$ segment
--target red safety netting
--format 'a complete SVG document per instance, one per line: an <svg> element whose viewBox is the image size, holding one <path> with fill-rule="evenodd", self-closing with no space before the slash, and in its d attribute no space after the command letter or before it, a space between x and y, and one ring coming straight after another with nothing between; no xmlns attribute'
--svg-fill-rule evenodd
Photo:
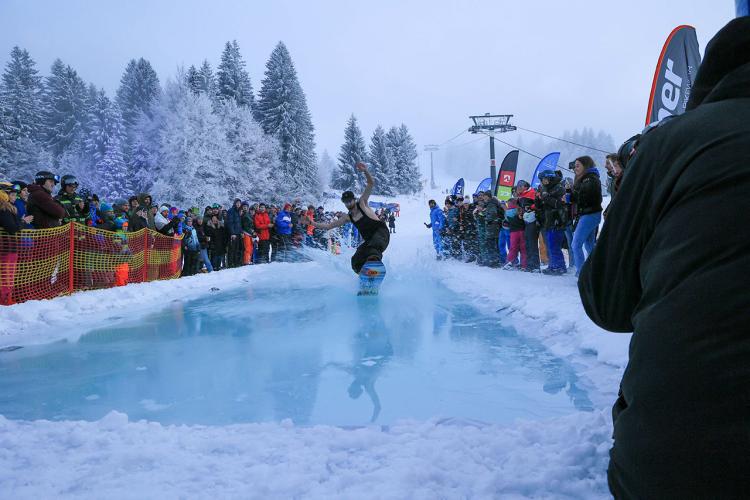
<svg viewBox="0 0 750 500"><path fill-rule="evenodd" d="M23 230L12 236L0 231L0 305L8 305L34 299L47 299L81 290L113 287L139 282L174 278L179 277L181 268L181 237L164 236L152 230L144 229L134 233L113 232L71 223L57 228L38 230Z"/></svg>

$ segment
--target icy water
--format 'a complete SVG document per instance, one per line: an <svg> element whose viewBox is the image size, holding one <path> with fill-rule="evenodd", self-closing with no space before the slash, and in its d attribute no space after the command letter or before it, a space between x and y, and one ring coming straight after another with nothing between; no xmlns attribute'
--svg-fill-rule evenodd
<svg viewBox="0 0 750 500"><path fill-rule="evenodd" d="M12 419L97 420L113 409L128 414L131 420L145 419L164 423L221 425L230 423L292 420L296 424L362 425L372 422L387 424L397 420L453 417L503 423L518 418L537 419L591 409L591 404L572 367L514 331L501 327L497 317L481 314L467 302L435 284L388 279L379 298L356 298L351 288L333 286L286 289L256 287L237 291L208 293L201 300L169 302L162 311L133 322L90 331L76 342L60 342L0 353L0 414ZM127 316L128 310L116 311L116 315Z"/></svg>

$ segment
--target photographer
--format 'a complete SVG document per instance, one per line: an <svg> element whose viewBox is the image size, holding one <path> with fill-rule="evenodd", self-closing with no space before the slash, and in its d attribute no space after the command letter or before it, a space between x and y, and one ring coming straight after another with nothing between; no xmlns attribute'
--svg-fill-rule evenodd
<svg viewBox="0 0 750 500"><path fill-rule="evenodd" d="M618 498L747 498L750 491L750 300L749 288L750 246L746 219L750 172L750 17L732 20L709 42L684 113L643 134L627 166L627 174L613 202L595 250L583 267L578 286L587 315L602 328L617 332L633 332L629 352L630 357L613 410L614 440L608 472L610 490Z"/></svg>

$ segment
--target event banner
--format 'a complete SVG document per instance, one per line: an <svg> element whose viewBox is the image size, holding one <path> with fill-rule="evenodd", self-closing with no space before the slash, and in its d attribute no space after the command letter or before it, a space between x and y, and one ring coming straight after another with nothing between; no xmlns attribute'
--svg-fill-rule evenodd
<svg viewBox="0 0 750 500"><path fill-rule="evenodd" d="M662 120L667 117L684 113L701 59L699 49L696 32L692 26L683 25L674 29L666 40L658 61L654 75L647 113L646 122L647 126Z"/></svg>
<svg viewBox="0 0 750 500"><path fill-rule="evenodd" d="M512 191L515 181L519 155L519 150L511 150L505 157L502 162L498 176L495 196L501 201L510 199L512 196Z"/></svg>

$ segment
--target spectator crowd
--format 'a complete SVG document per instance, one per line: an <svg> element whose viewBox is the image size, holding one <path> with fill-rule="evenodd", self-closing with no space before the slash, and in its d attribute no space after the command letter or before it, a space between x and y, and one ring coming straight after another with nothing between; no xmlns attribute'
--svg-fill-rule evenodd
<svg viewBox="0 0 750 500"><path fill-rule="evenodd" d="M586 259L592 252L603 215L602 202L602 181L593 159L588 156L582 156L569 164L575 177L565 179L561 170L548 169L540 172L538 188L533 188L528 181L518 180L509 200L500 200L490 191L481 191L472 196L452 195L447 197L442 208L433 200L429 200L430 222L424 225L432 230L433 243L438 259L452 259L475 263L481 266L560 276L573 271L577 277ZM607 181L605 185L610 194L614 195L619 188L623 170L617 153L606 156Z"/></svg>
<svg viewBox="0 0 750 500"><path fill-rule="evenodd" d="M39 171L31 183L20 181L0 181L0 231L12 235L23 229L34 230L49 229L73 222L115 233L123 236L146 228L181 241L181 276L274 261L298 261L304 259L300 248L311 247L341 253L341 245L356 246L360 240L357 230L351 223L328 232L302 221L329 222L342 214L324 210L323 206L303 205L299 199L279 205L261 202L253 203L236 198L228 208L217 202L202 209L198 207L179 207L157 202L147 193L133 195L128 199L104 200L80 187L76 177L69 175L60 176L48 171ZM4 281L0 303L11 303L9 296L19 249L13 238L0 238L0 266ZM381 208L376 214L395 232L395 213Z"/></svg>

